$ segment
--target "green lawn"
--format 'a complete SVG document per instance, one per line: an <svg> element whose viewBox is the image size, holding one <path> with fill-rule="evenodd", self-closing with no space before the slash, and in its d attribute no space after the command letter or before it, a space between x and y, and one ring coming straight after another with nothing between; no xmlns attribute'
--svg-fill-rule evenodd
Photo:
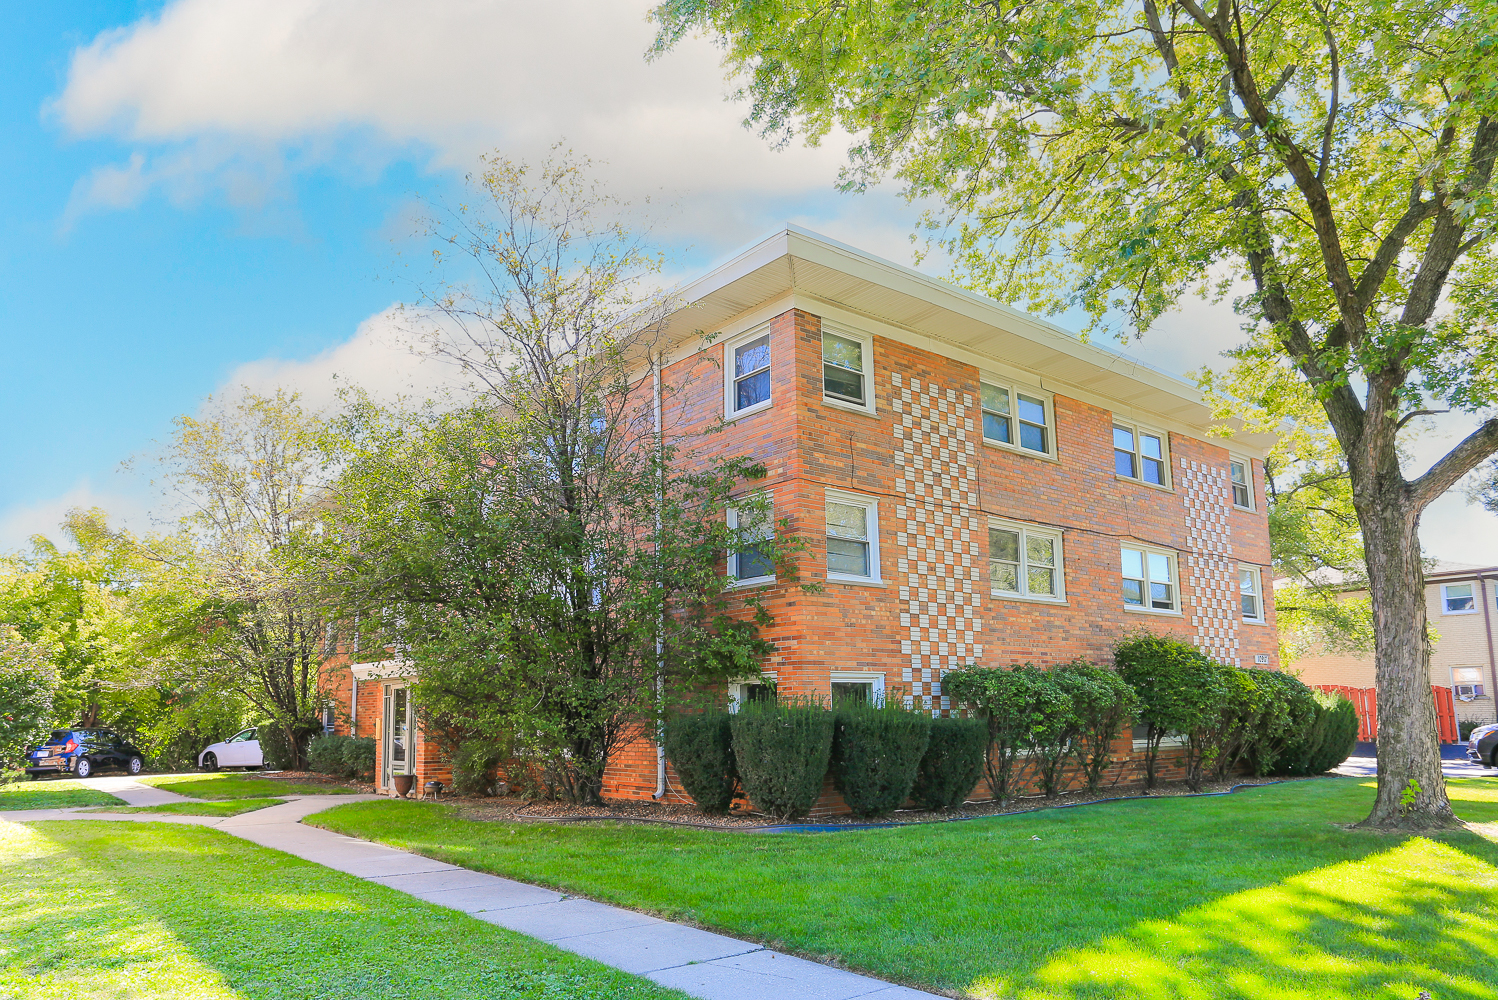
<svg viewBox="0 0 1498 1000"><path fill-rule="evenodd" d="M351 794L354 790L341 785L305 783L294 783L271 778L221 774L155 775L140 779L143 783L190 797L211 800L265 797L279 795Z"/></svg>
<svg viewBox="0 0 1498 1000"><path fill-rule="evenodd" d="M103 805L121 804L122 800L110 794L84 786L73 780L59 779L38 781L26 780L0 786L0 811L64 808Z"/></svg>
<svg viewBox="0 0 1498 1000"><path fill-rule="evenodd" d="M167 814L227 817L285 803L283 799L265 798L261 799L236 799L220 801L186 802L176 802L144 807L121 806L92 810L89 812Z"/></svg>
<svg viewBox="0 0 1498 1000"><path fill-rule="evenodd" d="M681 995L445 908L203 828L168 824L73 821L0 826L0 997L55 1000L101 997L224 1000L228 998L503 998L680 1000Z"/></svg>
<svg viewBox="0 0 1498 1000"><path fill-rule="evenodd" d="M1162 798L959 823L813 835L731 833L645 826L491 824L460 820L448 806L407 802L349 803L308 821L455 863L717 928L910 983L963 991L979 997L1234 1000L1412 1000L1422 988L1441 1000L1486 1000L1498 994L1498 844L1463 830L1430 839L1351 832L1338 825L1362 819L1372 800L1372 782L1352 777L1289 783L1212 798ZM1498 824L1498 780L1452 781L1458 812L1471 821Z"/></svg>

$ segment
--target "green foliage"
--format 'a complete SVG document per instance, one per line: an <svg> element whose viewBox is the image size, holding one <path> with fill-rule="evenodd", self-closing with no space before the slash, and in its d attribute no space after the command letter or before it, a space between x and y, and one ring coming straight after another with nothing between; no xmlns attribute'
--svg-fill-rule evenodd
<svg viewBox="0 0 1498 1000"><path fill-rule="evenodd" d="M957 807L967 800L982 777L989 740L987 721L977 718L939 717L931 719L929 743L920 763L910 796L920 808L934 811Z"/></svg>
<svg viewBox="0 0 1498 1000"><path fill-rule="evenodd" d="M1074 724L1072 738L1087 790L1095 794L1101 786L1102 778L1113 761L1111 745L1137 709L1137 700L1132 689L1115 670L1078 660L1054 669L1052 679L1067 693Z"/></svg>
<svg viewBox="0 0 1498 1000"><path fill-rule="evenodd" d="M376 763L376 742L373 737L350 737L344 745L342 755L345 772L350 778L373 779Z"/></svg>
<svg viewBox="0 0 1498 1000"><path fill-rule="evenodd" d="M1015 766L1020 753L1041 748L1055 757L1060 756L1066 733L1073 729L1068 695L1040 668L1028 664L1009 668L984 668L970 667L943 675L942 692L986 720L990 732L986 769L990 790L996 799L1007 800L1015 791ZM1050 770L1053 784L1059 772L1059 763Z"/></svg>
<svg viewBox="0 0 1498 1000"><path fill-rule="evenodd" d="M754 702L744 705L731 718L732 744L736 766L746 795L755 808L783 820L806 816L818 799L827 773L834 737L834 715L821 704L807 701L780 702Z"/></svg>
<svg viewBox="0 0 1498 1000"><path fill-rule="evenodd" d="M1255 774L1260 776L1273 773L1292 745L1315 725L1317 704L1314 691L1293 675L1272 671L1252 671L1250 675L1260 690L1261 702L1256 727L1249 740L1244 755Z"/></svg>
<svg viewBox="0 0 1498 1000"><path fill-rule="evenodd" d="M498 767L506 756L505 747L480 738L472 737L459 741L449 755L454 790L458 795L473 796L487 796L492 794L496 785Z"/></svg>
<svg viewBox="0 0 1498 1000"><path fill-rule="evenodd" d="M373 738L323 733L312 737L307 748L307 759L311 770L341 778L356 778L373 774L375 763L375 742Z"/></svg>
<svg viewBox="0 0 1498 1000"><path fill-rule="evenodd" d="M664 738L664 747L667 757L686 791L705 814L727 813L737 789L739 778L732 745L731 715L727 712L711 707L701 711L675 714L666 724Z"/></svg>
<svg viewBox="0 0 1498 1000"><path fill-rule="evenodd" d="M834 711L835 737L831 761L831 771L835 785L857 817L874 817L888 815L903 805L909 798L929 742L932 721L929 714L907 710L895 704L877 706L859 702L849 702Z"/></svg>
<svg viewBox="0 0 1498 1000"><path fill-rule="evenodd" d="M1309 722L1289 739L1276 761L1274 773L1296 776L1320 774L1338 765L1350 755L1356 742L1359 722L1353 703L1339 693L1312 691L1314 709Z"/></svg>
<svg viewBox="0 0 1498 1000"><path fill-rule="evenodd" d="M37 745L51 728L53 688L52 665L46 649L21 637L17 631L0 629L0 772L22 765L26 753Z"/></svg>
<svg viewBox="0 0 1498 1000"><path fill-rule="evenodd" d="M263 721L257 724L257 738L261 748L264 767L271 770L292 770L300 768L307 760L308 748L314 736L321 732L321 722L314 718L288 721L278 719Z"/></svg>
<svg viewBox="0 0 1498 1000"><path fill-rule="evenodd" d="M1132 687L1139 702L1138 721L1148 727L1145 755L1146 787L1153 788L1157 781L1157 766L1161 744L1168 735L1187 738L1187 782L1194 788L1200 788L1206 755L1215 751L1223 712L1231 693L1223 668L1187 642L1143 633L1128 637L1115 648L1115 663L1120 676Z"/></svg>

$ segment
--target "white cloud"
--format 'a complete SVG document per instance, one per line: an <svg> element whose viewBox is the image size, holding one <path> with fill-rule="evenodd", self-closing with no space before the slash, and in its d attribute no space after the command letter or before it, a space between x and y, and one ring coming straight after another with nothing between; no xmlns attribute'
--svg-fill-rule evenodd
<svg viewBox="0 0 1498 1000"><path fill-rule="evenodd" d="M109 513L111 527L143 531L150 529L146 497L129 491L103 491L96 489L88 478L84 478L61 495L30 503L14 505L0 512L0 553L29 548L30 537L41 534L58 544L64 543L61 527L65 514L71 509L100 507Z"/></svg>
<svg viewBox="0 0 1498 1000"><path fill-rule="evenodd" d="M578 150L609 162L610 181L632 196L658 192L681 202L688 231L699 211L711 217L733 204L828 191L842 161L842 141L778 151L740 125L743 108L726 102L717 51L705 40L691 39L657 62L643 57L652 37L648 0L409 4L403 0L292 0L271 4L227 4L211 0L176 0L159 14L107 32L74 52L64 88L48 108L74 136L118 138L137 147L127 164L101 168L78 184L71 213L130 204L156 189L183 200L213 189L251 200L274 188L283 172L319 166L376 168L397 157L415 156L432 168L472 169L477 154L494 149L535 159L562 135Z"/></svg>

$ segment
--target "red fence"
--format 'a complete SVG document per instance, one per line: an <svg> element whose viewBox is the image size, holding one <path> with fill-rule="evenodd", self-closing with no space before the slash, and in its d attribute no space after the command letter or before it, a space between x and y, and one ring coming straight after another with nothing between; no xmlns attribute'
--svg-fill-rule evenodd
<svg viewBox="0 0 1498 1000"><path fill-rule="evenodd" d="M1375 688L1355 688L1338 685L1317 685L1316 689L1343 694L1352 702L1359 719L1358 740L1363 741L1372 741L1377 739L1378 721L1377 692ZM1439 741L1447 743L1459 742L1459 737L1451 688L1432 685L1431 690L1436 711Z"/></svg>

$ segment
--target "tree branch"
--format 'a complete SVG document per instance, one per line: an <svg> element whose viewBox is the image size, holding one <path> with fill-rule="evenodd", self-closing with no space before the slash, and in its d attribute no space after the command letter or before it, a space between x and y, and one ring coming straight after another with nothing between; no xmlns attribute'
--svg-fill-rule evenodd
<svg viewBox="0 0 1498 1000"><path fill-rule="evenodd" d="M1417 507L1422 509L1453 486L1459 480L1498 449L1498 418L1490 418L1437 462L1423 475L1409 485L1411 496Z"/></svg>
<svg viewBox="0 0 1498 1000"><path fill-rule="evenodd" d="M1402 417L1397 423L1395 427L1396 432L1401 429L1411 420L1421 416L1427 416L1452 412L1448 409L1433 410L1427 409L1421 409L1409 413Z"/></svg>

